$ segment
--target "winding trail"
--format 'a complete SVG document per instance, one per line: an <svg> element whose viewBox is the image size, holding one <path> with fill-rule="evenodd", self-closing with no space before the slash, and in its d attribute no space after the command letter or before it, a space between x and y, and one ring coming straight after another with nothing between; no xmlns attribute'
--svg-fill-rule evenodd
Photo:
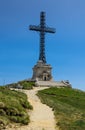
<svg viewBox="0 0 85 130"><path fill-rule="evenodd" d="M52 109L46 105L41 103L40 99L36 96L36 93L40 90L42 90L48 87L36 87L32 90L25 90L24 92L27 94L28 98L28 99L30 103L33 107L33 111L30 111L29 113L30 117L30 121L32 121L28 124L30 125L20 127L18 128L12 129L14 128L8 130L58 130L60 129L55 129L55 125L56 127L55 122L54 115Z"/></svg>

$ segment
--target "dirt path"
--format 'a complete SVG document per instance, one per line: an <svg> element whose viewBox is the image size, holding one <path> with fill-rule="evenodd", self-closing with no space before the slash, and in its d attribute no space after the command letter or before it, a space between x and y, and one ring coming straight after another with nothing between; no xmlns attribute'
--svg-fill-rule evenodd
<svg viewBox="0 0 85 130"><path fill-rule="evenodd" d="M40 100L36 95L36 93L40 90L45 89L45 86L44 88L42 87L37 87L32 90L28 90L24 92L27 94L28 98L28 99L30 103L33 107L33 111L30 112L30 117L31 123L30 121L29 125L25 126L23 126L20 128L15 128L15 130L55 130L55 121L52 109L50 108L46 105L41 103ZM14 130L13 127L12 130ZM58 130L57 128L56 130Z"/></svg>

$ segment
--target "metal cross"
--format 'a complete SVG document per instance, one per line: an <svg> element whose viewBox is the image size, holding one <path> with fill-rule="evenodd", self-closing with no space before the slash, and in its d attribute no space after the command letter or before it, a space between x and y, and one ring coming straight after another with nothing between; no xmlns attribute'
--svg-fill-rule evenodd
<svg viewBox="0 0 85 130"><path fill-rule="evenodd" d="M40 32L40 47L39 60L43 62L44 63L46 63L45 48L45 33L55 33L56 31L54 28L46 27L45 18L45 12L41 12L40 15L40 25L38 26L34 25L30 25L29 28L29 30L37 31Z"/></svg>

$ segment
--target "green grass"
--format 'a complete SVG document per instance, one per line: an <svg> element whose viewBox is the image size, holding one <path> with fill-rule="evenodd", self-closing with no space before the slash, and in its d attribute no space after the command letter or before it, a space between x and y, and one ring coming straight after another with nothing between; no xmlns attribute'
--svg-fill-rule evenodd
<svg viewBox="0 0 85 130"><path fill-rule="evenodd" d="M0 87L0 129L2 129L8 125L8 124L12 122L24 124L25 125L29 123L30 119L29 120L29 115L27 114L27 110L30 109L32 109L32 107L27 100L27 98L26 94L23 93L18 91L12 90L11 90L8 88L4 87Z"/></svg>
<svg viewBox="0 0 85 130"><path fill-rule="evenodd" d="M43 90L38 92L38 96L39 96L42 102L48 105L53 109L55 116L56 122L56 126L59 126L60 130L85 130L85 92L79 90L75 90L70 88L48 88L50 89Z"/></svg>
<svg viewBox="0 0 85 130"><path fill-rule="evenodd" d="M19 81L21 82L17 82L22 86L23 86L22 90L23 89L29 90L34 88L32 87L35 86L35 83L30 81L31 82L23 81Z"/></svg>
<svg viewBox="0 0 85 130"><path fill-rule="evenodd" d="M6 85L6 87L7 87L11 88L9 87L14 88L20 88L28 90L33 89L33 86L35 86L35 82L28 81L30 82L26 81L19 81L18 83L14 83Z"/></svg>

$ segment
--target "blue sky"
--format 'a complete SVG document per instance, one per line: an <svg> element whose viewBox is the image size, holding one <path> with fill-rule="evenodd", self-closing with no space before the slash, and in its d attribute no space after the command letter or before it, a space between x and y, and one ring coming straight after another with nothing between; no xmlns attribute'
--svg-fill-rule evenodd
<svg viewBox="0 0 85 130"><path fill-rule="evenodd" d="M46 22L47 26L54 27L56 28L56 34L46 34L46 53L47 63L52 65L53 69L52 73L55 80L69 80L74 88L78 88L84 90L85 90L85 59L84 61L85 53L85 0L29 0L0 0L0 85L4 84L18 81L24 79L30 78L32 75L32 68L36 63L38 59L39 53L39 35L38 33L29 31L28 28L30 24L37 25L39 25L40 18L39 18L41 10L46 12Z"/></svg>

